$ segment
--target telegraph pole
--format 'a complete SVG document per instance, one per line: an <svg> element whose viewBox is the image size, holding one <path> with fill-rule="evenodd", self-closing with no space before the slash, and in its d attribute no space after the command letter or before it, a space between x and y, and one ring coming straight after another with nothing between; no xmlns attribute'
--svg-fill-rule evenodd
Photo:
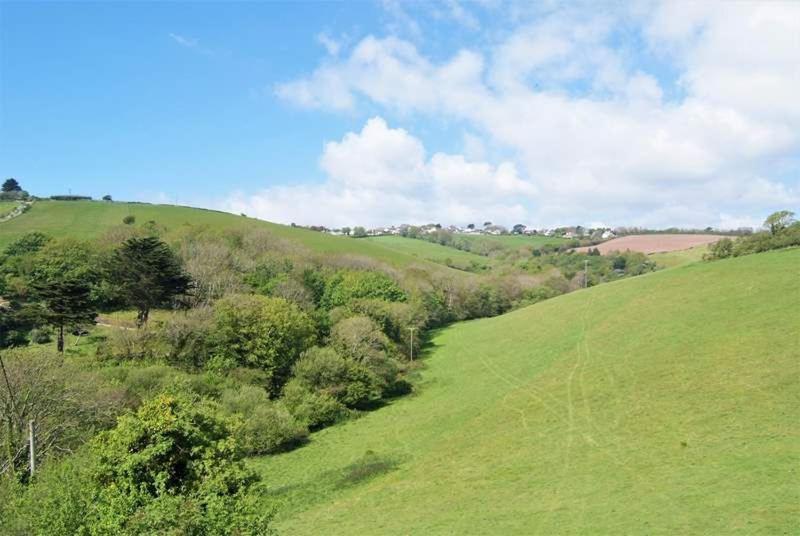
<svg viewBox="0 0 800 536"><path fill-rule="evenodd" d="M413 327L409 327L410 335L410 361L414 362L413 361L414 335L414 330L417 328Z"/></svg>
<svg viewBox="0 0 800 536"><path fill-rule="evenodd" d="M587 288L588 284L588 259L584 261L584 288Z"/></svg>

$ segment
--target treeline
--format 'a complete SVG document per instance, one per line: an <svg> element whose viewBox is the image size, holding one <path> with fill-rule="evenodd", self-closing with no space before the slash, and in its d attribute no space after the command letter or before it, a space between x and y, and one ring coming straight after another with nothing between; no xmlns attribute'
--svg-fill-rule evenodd
<svg viewBox="0 0 800 536"><path fill-rule="evenodd" d="M714 260L745 255L794 246L800 246L800 222L795 221L793 212L786 210L773 213L767 218L763 224L768 230L748 235L742 236L735 239L724 238L709 246L709 252L703 257L707 260Z"/></svg>
<svg viewBox="0 0 800 536"><path fill-rule="evenodd" d="M430 329L456 320L501 314L523 301L532 285L512 277L478 278L437 269L394 269L364 258L319 256L261 230L217 232L188 226L171 232L168 244L162 238L167 230L153 221L139 226L132 223L114 228L98 240L55 239L38 232L28 233L6 247L0 256L0 345L7 348L0 356L5 379L0 386L1 515L8 533L88 534L155 533L172 520L186 533L213 534L214 523L203 524L213 506L218 523L252 525L255 501L248 490L257 485L253 476L241 469L241 481L221 488L213 484L245 456L278 453L302 444L310 432L378 407L389 399L409 392L417 364L410 360L412 349L417 357ZM28 464L28 426L33 420L38 470L31 479ZM88 353L68 345L70 336L90 341ZM147 461L153 449L173 453ZM186 464L207 467L200 472L185 471ZM108 328L91 329L98 318ZM129 468L129 473L115 473L116 466ZM187 452L201 452L189 460Z"/></svg>

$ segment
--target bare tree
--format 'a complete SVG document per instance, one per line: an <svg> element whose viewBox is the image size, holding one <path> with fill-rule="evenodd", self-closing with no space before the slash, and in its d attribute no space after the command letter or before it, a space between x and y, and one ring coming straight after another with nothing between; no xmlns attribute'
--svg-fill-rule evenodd
<svg viewBox="0 0 800 536"><path fill-rule="evenodd" d="M0 433L0 446L2 453L0 460L0 473L24 478L28 457L28 428L30 420L35 423L37 461L58 453L68 453L88 438L96 428L110 426L118 412L127 405L124 392L117 388L105 388L96 378L86 379L68 368L58 355L48 351L33 352L9 351L0 357L0 422L2 426Z"/></svg>

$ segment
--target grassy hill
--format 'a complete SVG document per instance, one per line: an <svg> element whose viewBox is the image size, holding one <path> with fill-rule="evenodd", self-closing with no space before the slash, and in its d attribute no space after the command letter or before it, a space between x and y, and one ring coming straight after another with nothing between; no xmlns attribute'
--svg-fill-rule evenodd
<svg viewBox="0 0 800 536"><path fill-rule="evenodd" d="M481 267L489 267L490 261L487 257L426 241L398 236L379 236L365 239L387 248L404 254L438 263L464 268L473 265Z"/></svg>
<svg viewBox="0 0 800 536"><path fill-rule="evenodd" d="M696 263L568 294L500 317L457 324L436 335L417 393L359 419L316 433L309 445L290 453L254 461L282 505L278 521L287 534L658 534L796 533L800 509L800 385L799 249L754 255L712 263Z"/></svg>
<svg viewBox="0 0 800 536"><path fill-rule="evenodd" d="M514 249L522 247L540 247L546 245L552 245L559 246L569 242L568 239L557 237L549 237L537 235L532 236L528 235L501 235L497 236L487 235L459 235L467 240L477 243L485 242L501 244L504 247Z"/></svg>
<svg viewBox="0 0 800 536"><path fill-rule="evenodd" d="M124 216L135 215L137 226L151 220L166 228L167 236L187 225L203 226L215 229L235 229L262 228L279 237L296 242L318 253L361 255L397 266L405 266L414 263L432 265L424 259L368 241L334 236L301 228L292 227L216 211L169 205L91 201L39 201L26 213L9 221L0 223L0 249L26 232L40 231L55 237L96 238L115 226L121 225Z"/></svg>

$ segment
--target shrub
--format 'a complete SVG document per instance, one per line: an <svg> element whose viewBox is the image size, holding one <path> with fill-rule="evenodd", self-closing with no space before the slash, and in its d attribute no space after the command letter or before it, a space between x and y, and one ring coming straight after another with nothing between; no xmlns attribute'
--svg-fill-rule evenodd
<svg viewBox="0 0 800 536"><path fill-rule="evenodd" d="M306 427L299 423L285 407L270 400L265 389L254 386L247 385L223 391L219 403L228 415L238 417L240 422L235 435L240 446L247 455L258 455L279 452L293 448L304 441L308 433Z"/></svg>
<svg viewBox="0 0 800 536"><path fill-rule="evenodd" d="M357 299L363 299L367 298L380 299L387 301L405 301L407 297L404 291L386 274L376 271L343 270L336 273L327 283L321 301L322 306L328 309L339 306L345 306Z"/></svg>
<svg viewBox="0 0 800 536"><path fill-rule="evenodd" d="M30 331L29 336L31 343L38 344L45 344L51 342L52 338L52 333L50 329L44 328L35 328Z"/></svg>
<svg viewBox="0 0 800 536"><path fill-rule="evenodd" d="M198 369L204 366L213 348L213 338L215 325L213 309L206 307L201 307L172 313L163 323L159 329L158 334L163 341L165 346L166 358L169 363L189 369Z"/></svg>
<svg viewBox="0 0 800 536"><path fill-rule="evenodd" d="M136 219L134 215L126 215L122 220L123 224L127 225L131 225L135 223Z"/></svg>
<svg viewBox="0 0 800 536"><path fill-rule="evenodd" d="M64 459L40 466L33 481L28 486L20 486L7 479L0 486L0 492L4 487L9 496L4 498L0 493L0 517L3 521L3 534L33 535L72 536L78 534L87 534L86 517L92 505L92 501L95 490L91 478L91 469L94 459L84 448L77 453Z"/></svg>
<svg viewBox="0 0 800 536"><path fill-rule="evenodd" d="M292 379L285 385L282 401L290 412L300 423L313 430L332 424L348 415L346 407L329 394L315 392L305 386L299 381Z"/></svg>
<svg viewBox="0 0 800 536"><path fill-rule="evenodd" d="M159 359L163 357L165 348L157 331L146 326L139 329L135 329L122 327L111 330L106 340L99 345L97 352L99 357L106 360L123 361L150 361Z"/></svg>
<svg viewBox="0 0 800 536"><path fill-rule="evenodd" d="M316 337L314 324L310 318L295 305L281 298L269 298L261 296L237 295L220 300L215 307L216 324L215 343L215 355L220 361L229 365L240 365L260 368L268 374L270 379L270 393L275 397L288 378L292 366L302 352L314 344Z"/></svg>
<svg viewBox="0 0 800 536"><path fill-rule="evenodd" d="M293 371L295 380L311 391L320 392L329 395L349 408L356 408L363 409L373 405L380 400L382 394L383 382L371 371L363 365L348 360L338 355L332 348L312 348L296 363Z"/></svg>
<svg viewBox="0 0 800 536"><path fill-rule="evenodd" d="M375 321L365 316L354 316L340 321L333 326L330 337L331 345L340 355L357 362L366 362L386 354L390 347L391 343Z"/></svg>
<svg viewBox="0 0 800 536"><path fill-rule="evenodd" d="M115 429L100 435L92 446L97 459L93 473L93 482L97 489L89 520L94 532L146 534L164 533L183 534L267 534L270 515L259 512L249 492L259 478L241 462L242 451L237 447L230 420L219 418L219 410L203 400L186 396L161 395L147 402L135 414L122 417Z"/></svg>
<svg viewBox="0 0 800 536"><path fill-rule="evenodd" d="M37 231L33 231L25 234L7 246L4 252L8 256L30 254L38 251L52 239L49 236Z"/></svg>

